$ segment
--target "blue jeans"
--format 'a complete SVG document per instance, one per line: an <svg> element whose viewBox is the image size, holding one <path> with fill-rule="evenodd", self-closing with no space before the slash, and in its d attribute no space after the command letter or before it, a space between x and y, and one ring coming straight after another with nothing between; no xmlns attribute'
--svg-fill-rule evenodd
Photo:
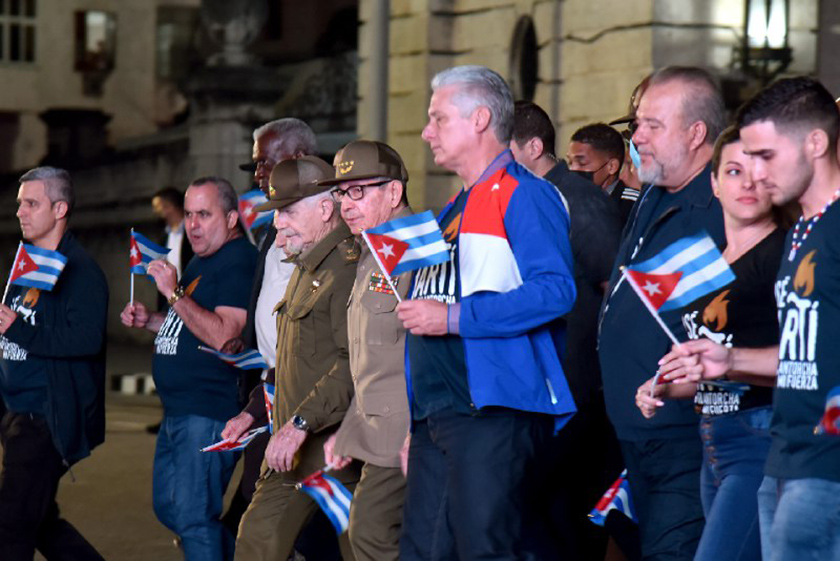
<svg viewBox="0 0 840 561"><path fill-rule="evenodd" d="M758 494L762 549L765 561L777 561L788 560L805 561L809 560L820 561L840 559L840 483L821 479L782 480L767 476L763 481Z"/></svg>
<svg viewBox="0 0 840 561"><path fill-rule="evenodd" d="M757 493L763 478L763 470L770 445L769 425L773 410L769 406L749 409L726 415L703 418L700 423L700 434L704 449L704 462L701 474L701 496L706 523L694 561L761 561L761 550L758 514Z"/></svg>
<svg viewBox="0 0 840 561"><path fill-rule="evenodd" d="M228 452L199 452L200 448L207 446L220 440L224 422L194 415L180 416L165 415L158 434L153 471L153 506L158 519L168 528L180 537L186 559L197 561L222 561L233 557L233 537L220 521L225 491L233 472L239 454Z"/></svg>

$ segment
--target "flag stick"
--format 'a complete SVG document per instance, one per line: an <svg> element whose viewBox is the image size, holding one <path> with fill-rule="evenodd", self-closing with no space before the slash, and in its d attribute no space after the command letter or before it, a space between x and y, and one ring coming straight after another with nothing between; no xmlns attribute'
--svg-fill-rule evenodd
<svg viewBox="0 0 840 561"><path fill-rule="evenodd" d="M391 277L382 263L376 251L373 247L367 235L366 231L362 230L361 234L363 238L368 246L374 258L385 277L394 294L401 304L402 300L395 286L392 281Z"/></svg>
<svg viewBox="0 0 840 561"><path fill-rule="evenodd" d="M13 261L13 265L10 271L9 277L7 281L3 295L2 301L1 302L5 304L5 301L10 287L11 281L14 271L22 246L22 242L20 242Z"/></svg>
<svg viewBox="0 0 840 561"><path fill-rule="evenodd" d="M132 304L133 306L134 300L134 274L131 270L131 265L130 267L130 304ZM131 231L131 236L133 240L134 234L134 229L132 226ZM130 245L131 247L131 242Z"/></svg>
<svg viewBox="0 0 840 561"><path fill-rule="evenodd" d="M658 312L653 306L633 278L627 272L627 268L622 266L620 269L623 276L633 289L642 302L669 338L673 344L679 346L680 344L671 330L667 326L661 318ZM654 397L654 391L656 386L659 382L660 376L660 372L658 369L654 376L650 391L650 397Z"/></svg>

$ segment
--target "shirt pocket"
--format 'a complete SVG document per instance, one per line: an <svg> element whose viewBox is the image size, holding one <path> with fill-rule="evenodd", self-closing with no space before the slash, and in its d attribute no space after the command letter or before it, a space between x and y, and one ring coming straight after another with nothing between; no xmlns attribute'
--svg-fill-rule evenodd
<svg viewBox="0 0 840 561"><path fill-rule="evenodd" d="M391 294L368 291L361 298L361 304L365 311L365 317L363 323L363 344L376 346L387 345L392 345L397 343L402 325L394 311L397 303L396 297Z"/></svg>
<svg viewBox="0 0 840 561"><path fill-rule="evenodd" d="M315 355L317 351L316 339L317 341L315 314L314 310L317 298L308 298L300 302L291 303L287 302L285 307L286 329L284 340L292 343L291 353L297 356L310 357Z"/></svg>

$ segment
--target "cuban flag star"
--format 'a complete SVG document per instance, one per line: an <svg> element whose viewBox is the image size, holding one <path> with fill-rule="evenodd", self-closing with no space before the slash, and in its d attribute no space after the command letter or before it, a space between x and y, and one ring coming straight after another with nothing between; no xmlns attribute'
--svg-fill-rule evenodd
<svg viewBox="0 0 840 561"><path fill-rule="evenodd" d="M130 261L131 273L145 275L147 274L147 269L150 262L157 259L165 259L170 250L151 241L140 233L136 232L132 229L130 247Z"/></svg>
<svg viewBox="0 0 840 561"><path fill-rule="evenodd" d="M430 210L410 216L394 219L362 232L364 238L384 272L390 277L409 271L449 261L449 250L436 219Z"/></svg>
<svg viewBox="0 0 840 561"><path fill-rule="evenodd" d="M349 525L349 517L352 494L336 479L323 473L323 470L319 470L306 478L296 485L297 489L309 495L320 507L334 526L339 535L346 531Z"/></svg>
<svg viewBox="0 0 840 561"><path fill-rule="evenodd" d="M263 203L267 202L267 198L261 190L254 189L245 193L239 197L238 202L239 212L243 222L249 230L253 230L270 223L273 219L273 211L257 212L254 208Z"/></svg>

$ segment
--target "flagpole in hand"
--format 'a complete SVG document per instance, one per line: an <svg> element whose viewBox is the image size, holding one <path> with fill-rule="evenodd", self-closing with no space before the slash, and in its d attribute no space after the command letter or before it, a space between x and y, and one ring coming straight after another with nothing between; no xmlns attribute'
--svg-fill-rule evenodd
<svg viewBox="0 0 840 561"><path fill-rule="evenodd" d="M133 304L134 300L134 274L130 266L130 304ZM131 230L131 234L133 240L134 233L134 229L132 226Z"/></svg>
<svg viewBox="0 0 840 561"><path fill-rule="evenodd" d="M6 284L1 303L5 304L5 302L10 286L15 267L23 244L20 241L16 252L15 257L13 261L13 265L10 271L9 277Z"/></svg>
<svg viewBox="0 0 840 561"><path fill-rule="evenodd" d="M361 235L368 246L381 271L385 277L397 300L401 303L402 299L399 294L387 270L382 263L378 254L371 242L365 230L361 230Z"/></svg>

